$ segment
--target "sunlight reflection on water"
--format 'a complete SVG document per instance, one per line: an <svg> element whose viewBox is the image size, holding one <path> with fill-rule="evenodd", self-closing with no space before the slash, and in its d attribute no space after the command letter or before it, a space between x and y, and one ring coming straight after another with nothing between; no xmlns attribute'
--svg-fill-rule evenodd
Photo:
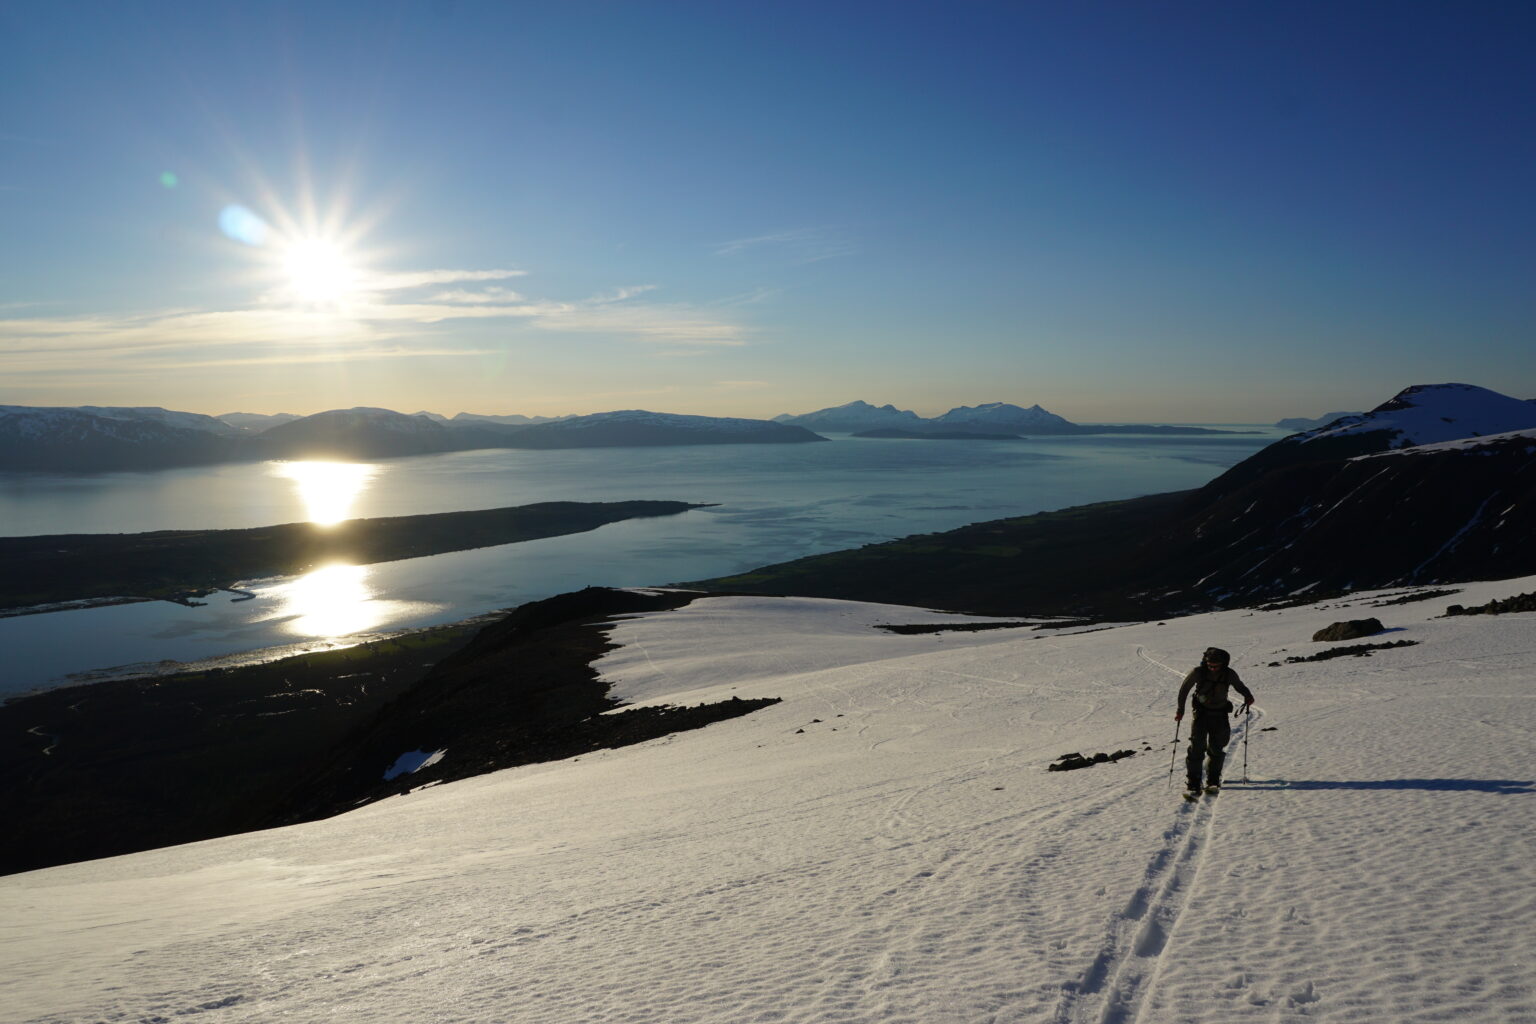
<svg viewBox="0 0 1536 1024"><path fill-rule="evenodd" d="M282 629L288 634L311 638L338 638L375 629L410 615L428 610L433 606L417 602L377 599L377 590L369 581L372 567L363 565L331 564L272 587L265 595L277 600L277 605L263 620L282 620Z"/></svg>
<svg viewBox="0 0 1536 1024"><path fill-rule="evenodd" d="M300 499L304 504L309 521L319 525L333 525L348 518L357 499L380 469L377 465L320 461L270 462L271 471L276 475L288 479L296 486Z"/></svg>

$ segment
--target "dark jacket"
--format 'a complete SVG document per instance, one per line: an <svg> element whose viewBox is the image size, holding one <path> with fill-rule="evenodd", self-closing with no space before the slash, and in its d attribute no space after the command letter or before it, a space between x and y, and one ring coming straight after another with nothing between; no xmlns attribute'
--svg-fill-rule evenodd
<svg viewBox="0 0 1536 1024"><path fill-rule="evenodd" d="M1193 708L1198 713L1218 713L1224 715L1231 709L1228 700L1228 687L1236 690L1251 704L1254 696L1230 666L1213 671L1202 665L1192 670L1183 681L1178 694L1178 714L1184 714L1186 697L1194 690Z"/></svg>

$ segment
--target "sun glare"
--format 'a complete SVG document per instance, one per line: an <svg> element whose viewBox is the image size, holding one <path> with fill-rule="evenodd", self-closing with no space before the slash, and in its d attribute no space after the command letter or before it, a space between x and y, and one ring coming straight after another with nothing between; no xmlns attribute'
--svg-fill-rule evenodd
<svg viewBox="0 0 1536 1024"><path fill-rule="evenodd" d="M301 239L289 243L281 250L279 260L289 293L298 301L321 304L341 302L359 289L359 273L344 248L335 242L319 239Z"/></svg>
<svg viewBox="0 0 1536 1024"><path fill-rule="evenodd" d="M274 462L271 469L276 475L286 478L295 484L309 520L317 525L330 526L349 518L355 501L378 471L376 465L318 461Z"/></svg>

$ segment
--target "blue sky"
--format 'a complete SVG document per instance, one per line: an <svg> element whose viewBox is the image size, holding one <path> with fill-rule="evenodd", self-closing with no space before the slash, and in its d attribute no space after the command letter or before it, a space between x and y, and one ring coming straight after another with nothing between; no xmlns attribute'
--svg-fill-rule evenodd
<svg viewBox="0 0 1536 1024"><path fill-rule="evenodd" d="M864 399L929 413L986 400L1038 404L1075 420L1258 421L1375 405L1406 385L1456 380L1535 398L1536 78L1528 70L1536 7L1514 3L481 3L7 3L0 13L0 404L152 404L195 411L309 412L351 406L555 414L630 407L760 417ZM269 228L258 246L221 234L220 211L242 206Z"/></svg>

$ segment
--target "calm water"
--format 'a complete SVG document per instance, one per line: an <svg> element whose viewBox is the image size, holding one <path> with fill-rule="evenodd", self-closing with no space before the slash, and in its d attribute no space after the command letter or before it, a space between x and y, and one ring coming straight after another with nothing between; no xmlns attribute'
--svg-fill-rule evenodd
<svg viewBox="0 0 1536 1024"><path fill-rule="evenodd" d="M351 464L257 463L139 473L64 475L0 474L0 535L129 532L163 529L226 528L489 508L552 500L668 499L717 504L678 516L625 522L566 537L369 566L333 566L299 577L251 582L255 600L233 601L221 593L196 609L160 602L0 619L7 668L0 694L59 684L75 674L129 666L331 646L397 630L451 621L592 584L644 585L715 576L787 559L1002 517L1200 485L1284 433L1267 429L1257 436L1059 438L1009 442L912 442L835 437L831 443L536 452L489 450Z"/></svg>

